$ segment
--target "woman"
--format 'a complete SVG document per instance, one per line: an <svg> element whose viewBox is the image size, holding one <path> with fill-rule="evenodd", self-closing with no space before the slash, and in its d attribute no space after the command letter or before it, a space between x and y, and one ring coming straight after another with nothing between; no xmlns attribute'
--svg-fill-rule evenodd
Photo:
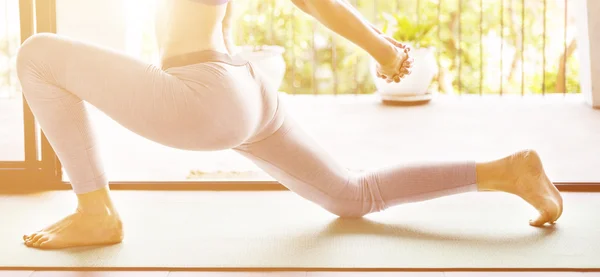
<svg viewBox="0 0 600 277"><path fill-rule="evenodd" d="M529 223L533 226L554 223L562 214L562 200L558 191L547 177L536 151L522 151L494 161L482 162L464 161L397 166L358 175L352 174L333 159L295 123L278 97L276 89L269 86L263 75L250 63L229 53L231 44L227 43L231 5L227 0L163 0L157 12L157 37L163 67L157 67L104 48L52 34L38 34L25 41L18 53L18 74L28 103L70 178L78 203L76 211L52 225L22 237L27 246L41 248L58 248L119 243L123 238L123 228L119 215L112 202L94 131L84 101L90 103L133 132L167 146L196 151L232 149L249 159L292 191L341 217L358 217L403 203L425 200L464 192L493 190L516 194L535 207L540 215ZM348 3L341 0L292 0L294 4L333 31L343 36L369 53L378 63L378 77L397 82L409 74L412 64L409 49L383 34L370 24Z"/></svg>

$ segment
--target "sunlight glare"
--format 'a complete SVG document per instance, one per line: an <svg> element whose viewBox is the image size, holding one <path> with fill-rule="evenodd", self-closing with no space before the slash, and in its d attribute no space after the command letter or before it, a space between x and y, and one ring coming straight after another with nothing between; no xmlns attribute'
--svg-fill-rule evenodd
<svg viewBox="0 0 600 277"><path fill-rule="evenodd" d="M156 8L157 0L124 0L126 18L125 22L126 26L126 50L128 54L145 60L149 62L157 62L158 56L155 45L148 43L154 42L154 13ZM148 40L148 35L151 39Z"/></svg>

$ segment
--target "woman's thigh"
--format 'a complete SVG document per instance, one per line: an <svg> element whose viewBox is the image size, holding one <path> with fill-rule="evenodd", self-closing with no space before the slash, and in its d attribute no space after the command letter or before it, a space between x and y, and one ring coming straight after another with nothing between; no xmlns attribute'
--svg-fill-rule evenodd
<svg viewBox="0 0 600 277"><path fill-rule="evenodd" d="M171 147L193 150L216 150L234 147L246 140L258 128L263 101L261 92L248 70L220 66L214 63L198 64L166 70L111 49L53 34L38 34L28 39L20 48L17 60L19 76L27 100L35 106L44 105L48 106L52 100L60 99L61 105L54 106L54 111L60 112L67 103L78 103L82 100L92 105L126 128L146 138Z"/></svg>

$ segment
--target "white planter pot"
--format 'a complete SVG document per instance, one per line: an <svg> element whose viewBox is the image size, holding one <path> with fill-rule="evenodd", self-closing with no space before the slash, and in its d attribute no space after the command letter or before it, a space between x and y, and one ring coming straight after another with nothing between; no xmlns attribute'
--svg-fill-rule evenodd
<svg viewBox="0 0 600 277"><path fill-rule="evenodd" d="M246 45L248 46L240 46L239 49L240 50L239 55L243 58L253 63L266 76L273 86L274 88L279 89L283 81L286 70L286 64L282 54L286 51L283 47L274 45L256 47L258 46Z"/></svg>
<svg viewBox="0 0 600 277"><path fill-rule="evenodd" d="M411 47L411 56L415 59L413 66L412 73L398 83L388 83L383 79L376 77L376 61L371 58L370 70L378 93L383 101L400 102L421 102L431 100L432 96L428 89L438 69L435 57L435 50L433 47L429 48L417 48Z"/></svg>

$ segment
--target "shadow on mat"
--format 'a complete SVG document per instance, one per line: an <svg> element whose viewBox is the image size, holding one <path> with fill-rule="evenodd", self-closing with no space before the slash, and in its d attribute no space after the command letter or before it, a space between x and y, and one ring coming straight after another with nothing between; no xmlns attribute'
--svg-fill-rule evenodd
<svg viewBox="0 0 600 277"><path fill-rule="evenodd" d="M541 228L531 227L532 231L525 234L504 234L492 231L486 231L486 233L478 233L475 231L467 233L458 234L456 230L452 232L441 229L433 229L414 225L386 224L364 218L352 219L348 219L336 218L329 223L322 230L316 233L318 238L329 238L353 235L359 235L395 237L400 239L456 242L473 243L488 245L500 245L509 246L512 244L517 244L522 246L525 244L534 244L539 241L552 236L558 229L556 225L547 225Z"/></svg>

